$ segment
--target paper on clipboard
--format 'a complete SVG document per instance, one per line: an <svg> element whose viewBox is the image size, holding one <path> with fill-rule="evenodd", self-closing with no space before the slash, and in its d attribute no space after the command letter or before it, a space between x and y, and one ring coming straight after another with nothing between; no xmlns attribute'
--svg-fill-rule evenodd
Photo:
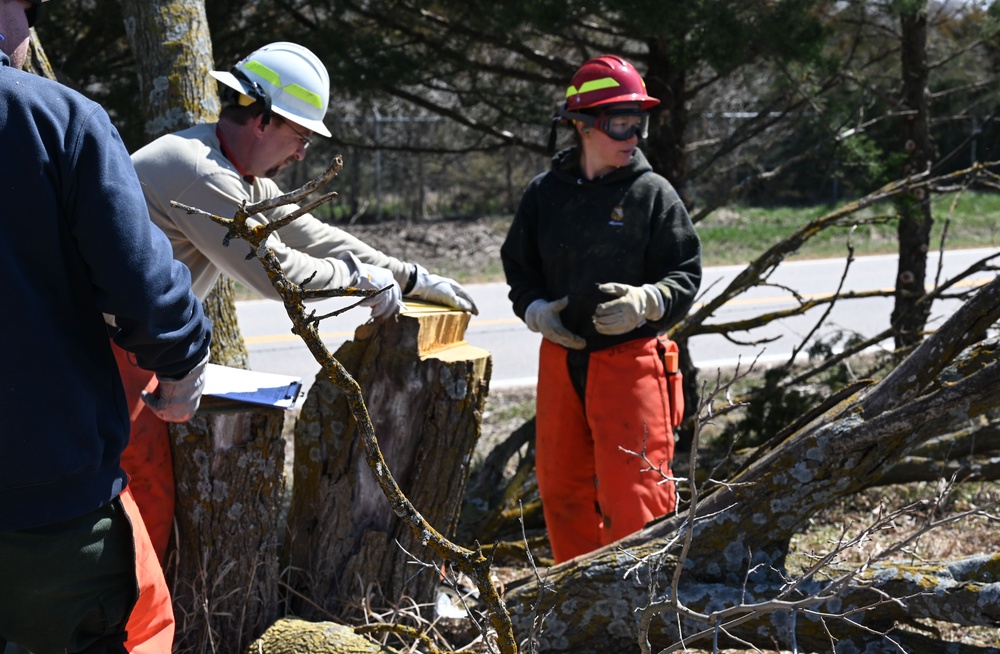
<svg viewBox="0 0 1000 654"><path fill-rule="evenodd" d="M293 409L301 394L302 380L296 377L271 373L265 373L213 364L208 364L206 370L206 381L203 394L226 399L287 409Z"/></svg>

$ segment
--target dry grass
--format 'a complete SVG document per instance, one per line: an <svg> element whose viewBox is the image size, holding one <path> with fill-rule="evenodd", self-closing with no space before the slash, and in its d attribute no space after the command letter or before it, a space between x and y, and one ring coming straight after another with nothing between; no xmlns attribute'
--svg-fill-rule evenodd
<svg viewBox="0 0 1000 654"><path fill-rule="evenodd" d="M932 500L940 492L936 485L921 483L872 488L837 503L812 518L809 529L793 540L791 547L793 553L825 552L835 545L844 525L854 525L855 530L867 525L878 511L891 511L921 500ZM1000 525L984 518L973 518L939 528L921 537L908 548L902 562L935 561L995 553L1000 542ZM486 451L534 415L534 388L494 390L488 399L483 421L482 453ZM1000 482L969 482L959 486L938 508L937 512L955 512L991 507L995 514L1000 498ZM921 623L929 630L937 630L942 641L986 648L1000 648L1000 630L996 627L964 627L924 619ZM909 536L922 527L917 517L910 516L897 520L893 529L880 531L861 548L848 552L843 561L846 565L858 563ZM529 573L528 568L505 567L497 571L501 580L509 580ZM804 559L802 554L793 554L789 565L793 568ZM729 650L724 654L743 654L758 650ZM690 649L693 654L703 654L707 650Z"/></svg>
<svg viewBox="0 0 1000 654"><path fill-rule="evenodd" d="M920 500L934 499L939 490L935 484L915 483L874 488L844 499L813 517L808 530L793 540L789 567L793 569L804 561L806 553L822 553L834 547L846 524L857 530L868 524L879 511L893 510ZM998 524L980 517L947 525L921 537L910 546L903 557L896 559L903 563L941 560L995 553L999 541ZM482 434L474 465L494 447L534 415L535 388L517 388L492 390L486 402L482 425ZM942 512L966 511L975 508L991 507L994 512L1000 497L1000 482L969 482L962 485L936 510ZM1000 629L993 627L959 627L952 624L925 620L919 623L930 631L936 631L941 641L983 648L1000 648ZM922 526L917 517L905 517L896 521L892 529L879 532L862 546L841 559L845 564L858 563L912 534ZM446 621L437 622L438 637L450 636L449 643L456 648L476 639L475 629L464 621ZM495 570L501 583L530 573L529 567L508 566ZM290 413L286 426L290 463L293 417ZM723 654L745 654L754 650L726 649ZM704 654L707 650L689 649L696 654ZM425 607L415 612L422 615L430 610ZM418 607L407 607L411 612Z"/></svg>
<svg viewBox="0 0 1000 654"><path fill-rule="evenodd" d="M843 527L853 525L855 530L871 522L878 512L893 511L922 500L933 500L940 492L936 484L917 482L869 489L841 501L812 517L809 530L792 540L792 551L826 553L835 543ZM938 528L920 537L906 550L906 554L893 559L902 564L913 564L995 554L1000 540L1000 524L982 517L974 517ZM942 502L933 509L933 517L972 510L976 508L991 510L996 515L996 507L1000 505L1000 482L973 482L961 484ZM918 532L924 526L920 515L908 515L896 520L893 528L877 532L861 547L847 552L843 561L845 565L859 564ZM931 631L937 631L942 641L982 647L1000 648L1000 627L965 627L945 622L922 620L917 622Z"/></svg>

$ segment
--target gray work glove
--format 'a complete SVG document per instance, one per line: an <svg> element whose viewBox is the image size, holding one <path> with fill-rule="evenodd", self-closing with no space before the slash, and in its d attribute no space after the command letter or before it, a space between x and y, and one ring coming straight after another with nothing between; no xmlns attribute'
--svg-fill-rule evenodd
<svg viewBox="0 0 1000 654"><path fill-rule="evenodd" d="M199 406L201 397L205 384L205 371L210 355L206 355L192 370L182 377L176 379L157 375L158 387L155 394L147 391L142 391L141 398L150 408L157 417L164 421L178 423L187 422L193 417Z"/></svg>
<svg viewBox="0 0 1000 654"><path fill-rule="evenodd" d="M525 314L525 322L529 330L541 333L543 337L566 348L579 350L586 347L585 339L571 332L564 327L559 314L568 304L568 296L551 302L539 299L531 303L528 307Z"/></svg>
<svg viewBox="0 0 1000 654"><path fill-rule="evenodd" d="M593 321L597 332L606 335L620 335L636 329L647 321L661 319L665 312L665 302L662 294L656 286L648 284L639 287L618 283L606 283L598 285L598 291L619 297L598 305L593 316Z"/></svg>
<svg viewBox="0 0 1000 654"><path fill-rule="evenodd" d="M401 290L392 273L387 269L361 263L353 253L347 252L337 257L346 263L351 273L350 286L365 290L379 290L384 288L391 287L379 294L363 300L360 304L371 308L371 316L375 318L390 317L405 309L405 305L402 301L402 295Z"/></svg>
<svg viewBox="0 0 1000 654"><path fill-rule="evenodd" d="M416 279L413 288L407 296L425 300L429 302L455 308L478 315L478 310L470 295L462 286L452 279L429 273L426 269L418 264L414 264L416 269Z"/></svg>

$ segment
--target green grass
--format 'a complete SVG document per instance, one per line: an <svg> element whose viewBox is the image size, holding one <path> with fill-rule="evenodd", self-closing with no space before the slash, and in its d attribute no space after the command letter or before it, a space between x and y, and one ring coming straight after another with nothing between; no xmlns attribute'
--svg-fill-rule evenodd
<svg viewBox="0 0 1000 654"><path fill-rule="evenodd" d="M802 226L840 207L768 208L734 206L718 210L697 224L697 228L702 242L705 265L746 264ZM940 246L942 233L947 224L946 248L990 247L1000 245L1000 193L970 192L957 197L953 195L938 197L933 202L934 223L931 246L934 250ZM849 226L830 228L812 237L791 259L803 259L837 257L846 254L849 237L857 256L895 253L897 249L895 209L887 203L865 209L856 215L859 220L885 219L881 224L859 226L852 232Z"/></svg>

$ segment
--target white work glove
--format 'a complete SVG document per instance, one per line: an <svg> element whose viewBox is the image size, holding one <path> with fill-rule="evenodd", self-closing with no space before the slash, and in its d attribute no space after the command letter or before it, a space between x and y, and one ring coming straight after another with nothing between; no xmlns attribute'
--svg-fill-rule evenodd
<svg viewBox="0 0 1000 654"><path fill-rule="evenodd" d="M478 310L470 295L462 286L452 279L429 273L426 269L418 264L414 264L416 269L416 278L415 283L408 296L425 300L429 302L455 308L478 315Z"/></svg>
<svg viewBox="0 0 1000 654"><path fill-rule="evenodd" d="M597 332L607 335L620 335L636 329L648 320L659 320L665 313L665 303L662 293L653 284L646 284L640 287L617 283L598 284L598 291L619 297L598 305L593 316L593 321Z"/></svg>
<svg viewBox="0 0 1000 654"><path fill-rule="evenodd" d="M164 421L178 423L187 422L193 417L199 406L201 397L205 384L205 372L210 355L206 355L190 372L178 379L174 379L157 375L158 387L155 394L143 390L140 397L150 408L157 417Z"/></svg>
<svg viewBox="0 0 1000 654"><path fill-rule="evenodd" d="M395 315L406 308L403 303L401 290L392 273L387 269L361 263L353 253L347 252L337 257L346 263L351 273L350 286L365 290L378 290L388 287L392 287L379 294L363 300L360 305L371 308L371 316L375 318L390 317Z"/></svg>
<svg viewBox="0 0 1000 654"><path fill-rule="evenodd" d="M525 322L529 330L540 333L547 339L566 348L579 350L586 347L586 342L584 338L571 332L564 327L559 314L568 304L568 296L551 302L539 299L531 303L528 307L525 314Z"/></svg>

